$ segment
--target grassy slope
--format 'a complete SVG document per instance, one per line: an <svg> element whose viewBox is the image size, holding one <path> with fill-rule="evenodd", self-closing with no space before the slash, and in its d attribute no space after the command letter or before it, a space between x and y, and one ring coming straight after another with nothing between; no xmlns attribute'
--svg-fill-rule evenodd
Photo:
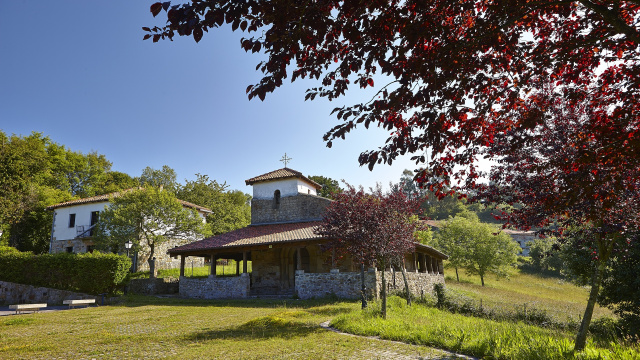
<svg viewBox="0 0 640 360"><path fill-rule="evenodd" d="M583 315L587 302L589 289L585 287L578 287L557 277L546 277L522 273L518 270L514 271L510 278L497 280L494 276L490 276L485 279L485 287L481 287L479 277L467 276L463 271L459 271L461 281L457 282L455 276L455 270L446 268L445 273L447 287L460 292L467 296L478 300L482 299L484 304L488 306L522 306L523 304L545 310L552 314L565 320L569 318L578 319ZM594 319L605 316L612 317L614 316L610 310L596 305L594 312Z"/></svg>

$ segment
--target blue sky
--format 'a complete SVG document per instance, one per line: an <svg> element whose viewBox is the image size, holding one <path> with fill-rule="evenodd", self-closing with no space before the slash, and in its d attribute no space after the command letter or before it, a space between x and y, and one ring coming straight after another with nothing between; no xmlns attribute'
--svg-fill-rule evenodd
<svg viewBox="0 0 640 360"><path fill-rule="evenodd" d="M404 168L414 169L415 165L406 157L390 166L380 164L371 172L356 161L360 152L382 146L388 134L380 129L358 129L329 149L322 140L324 133L340 122L329 114L334 107L371 99L371 92L354 93L344 100L329 102L323 99L304 102L305 90L317 83L306 81L289 82L261 102L257 99L249 101L245 93L246 87L259 81L261 73L254 70L262 55L244 53L240 46L241 32L232 33L228 26L206 33L200 44L187 37L156 43L142 40L144 26L163 25L162 20L153 18L148 7L155 1L96 1L0 0L0 129L8 134L27 135L34 131L50 136L52 140L76 151L102 153L113 163L113 169L137 177L146 166L158 169L166 164L176 170L179 180L192 179L197 172L248 193L252 191L243 180L283 167L280 161L285 152L293 159L288 166L307 175L322 175L367 187L379 182L386 187L390 181L397 182Z"/></svg>

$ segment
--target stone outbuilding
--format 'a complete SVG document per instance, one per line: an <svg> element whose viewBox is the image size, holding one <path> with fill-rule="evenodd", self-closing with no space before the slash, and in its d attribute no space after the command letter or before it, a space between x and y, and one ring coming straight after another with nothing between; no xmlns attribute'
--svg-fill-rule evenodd
<svg viewBox="0 0 640 360"><path fill-rule="evenodd" d="M259 295L296 295L303 299L333 295L345 298L357 298L361 296L362 276L360 266L347 256L338 260L325 245L332 240L315 234L314 230L321 222L325 209L333 201L316 195L320 185L294 170L285 167L247 180L245 184L253 186L252 213L252 224L247 227L177 247L168 250L169 256L181 258L180 295L187 297L211 299L216 298L242 298ZM418 296L432 292L434 283L444 283L443 266L442 261L448 257L436 249L416 243L415 252L406 254L405 262L411 291ZM401 274L397 277L394 269L383 269L368 269L364 274L364 280L371 297L377 297L381 285L381 271L385 270L390 289L405 289ZM211 265L211 274L207 279L184 278L184 266L186 257L202 257ZM215 265L219 259L232 259L237 261L236 276L216 277ZM247 262L251 261L252 273L247 272Z"/></svg>

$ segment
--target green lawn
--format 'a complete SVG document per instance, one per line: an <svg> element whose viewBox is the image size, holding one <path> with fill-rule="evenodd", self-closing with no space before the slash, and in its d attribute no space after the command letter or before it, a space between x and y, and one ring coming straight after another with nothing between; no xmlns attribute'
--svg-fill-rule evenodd
<svg viewBox="0 0 640 360"><path fill-rule="evenodd" d="M236 359L385 359L403 356L422 357L434 356L443 353L426 347L384 343L374 340L341 335L322 329L319 324L341 313L357 311L359 304L352 302L331 303L319 301L275 301L257 300L235 301L205 301L170 299L136 296L129 296L119 305L2 317L0 321L0 359Z"/></svg>
<svg viewBox="0 0 640 360"><path fill-rule="evenodd" d="M187 359L197 358L228 359L385 359L407 357L442 358L443 354L431 346L491 359L639 359L639 347L617 340L600 339L589 344L586 352L572 356L574 331L534 326L519 322L494 320L454 314L421 304L407 308L403 299L392 297L389 302L389 320L383 321L378 316L380 304L372 302L369 310L361 311L359 302L331 301L267 300L219 301L190 300L126 295L110 306L4 317L0 318L0 359L136 359L140 358ZM563 307L580 315L586 303L587 290L554 279L515 273L510 280L487 279L484 289L476 279L463 276L461 284L447 278L447 287L486 304L511 302L547 308ZM408 344L390 343L364 338L341 335L322 329L319 324L328 320L343 331L401 341ZM607 309L599 309L598 316L609 314Z"/></svg>

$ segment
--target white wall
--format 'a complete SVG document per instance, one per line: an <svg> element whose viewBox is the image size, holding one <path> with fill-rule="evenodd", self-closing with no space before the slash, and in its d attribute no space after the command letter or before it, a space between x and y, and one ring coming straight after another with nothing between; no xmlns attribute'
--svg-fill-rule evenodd
<svg viewBox="0 0 640 360"><path fill-rule="evenodd" d="M253 198L258 199L272 199L276 190L280 190L281 197L292 196L296 195L299 193L306 194L317 195L316 189L309 184L297 178L278 180L268 182L261 182L253 185Z"/></svg>
<svg viewBox="0 0 640 360"><path fill-rule="evenodd" d="M67 240L75 238L77 235L76 227L85 225L87 227L91 225L91 212L96 211L102 212L109 201L105 201L106 202L90 203L58 208L54 210L54 219L53 234L54 240ZM75 213L76 215L75 222L75 226L70 228L69 225L69 215Z"/></svg>

